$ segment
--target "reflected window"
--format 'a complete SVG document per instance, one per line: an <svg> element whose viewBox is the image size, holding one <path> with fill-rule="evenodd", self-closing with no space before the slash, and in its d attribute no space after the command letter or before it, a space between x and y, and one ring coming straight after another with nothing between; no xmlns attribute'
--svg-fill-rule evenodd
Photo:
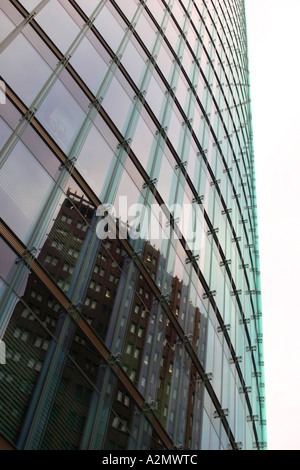
<svg viewBox="0 0 300 470"><path fill-rule="evenodd" d="M150 24L151 19L148 21L144 15L140 17L140 18L136 26L136 30L139 35L148 49L150 51L155 38L156 38L156 32L154 28L154 25Z"/></svg>
<svg viewBox="0 0 300 470"><path fill-rule="evenodd" d="M166 78L168 78L171 70L173 66L173 60L170 54L165 47L161 47L158 55L157 62L158 65Z"/></svg>
<svg viewBox="0 0 300 470"><path fill-rule="evenodd" d="M161 165L158 181L157 187L158 191L162 197L166 204L168 204L170 200L171 191L172 187L172 183L174 172L174 170L169 162L165 156L163 156L163 159Z"/></svg>
<svg viewBox="0 0 300 470"><path fill-rule="evenodd" d="M153 75L148 87L146 99L153 111L157 118L159 118L162 107L165 97L165 90L164 92L158 82Z"/></svg>

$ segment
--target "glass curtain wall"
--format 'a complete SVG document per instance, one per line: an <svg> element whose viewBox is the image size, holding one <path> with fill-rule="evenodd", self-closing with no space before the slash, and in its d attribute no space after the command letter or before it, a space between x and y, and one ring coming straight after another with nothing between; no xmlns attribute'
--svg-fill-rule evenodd
<svg viewBox="0 0 300 470"><path fill-rule="evenodd" d="M6 364L0 364L0 436L6 444L18 449L193 450L266 449L266 431L262 321L255 180L245 9L243 0L147 0L9 0L0 4L0 71L5 97L0 107L0 188L1 192L0 339L6 346ZM139 224L133 207L140 210Z"/></svg>

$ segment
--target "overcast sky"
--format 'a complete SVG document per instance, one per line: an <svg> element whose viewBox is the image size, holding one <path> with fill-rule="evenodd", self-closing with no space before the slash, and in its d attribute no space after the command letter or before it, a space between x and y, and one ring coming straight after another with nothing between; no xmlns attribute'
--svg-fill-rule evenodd
<svg viewBox="0 0 300 470"><path fill-rule="evenodd" d="M251 90L258 202L258 211L264 328L265 374L269 450L300 450L300 281L300 251L299 247L300 235L299 210L300 192L300 92L299 86L300 72L300 0L245 0L246 6Z"/></svg>

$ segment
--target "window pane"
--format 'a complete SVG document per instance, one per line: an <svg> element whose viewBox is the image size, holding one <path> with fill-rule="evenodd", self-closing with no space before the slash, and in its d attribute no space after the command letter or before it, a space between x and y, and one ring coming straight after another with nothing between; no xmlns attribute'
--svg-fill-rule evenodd
<svg viewBox="0 0 300 470"><path fill-rule="evenodd" d="M66 153L70 144L71 145L76 134L83 119L84 113L82 109L60 81L58 81L48 95L36 115L37 117L45 127L50 134L57 142Z"/></svg>
<svg viewBox="0 0 300 470"><path fill-rule="evenodd" d="M33 225L34 220L42 208L42 204L47 194L52 181L50 177L43 168L20 141L16 146L13 152L3 166L0 172L0 195L2 216L5 221L16 233L24 241L29 230Z"/></svg>
<svg viewBox="0 0 300 470"><path fill-rule="evenodd" d="M25 39L23 35L19 35L2 53L0 56L0 67L1 73L4 79L14 90L25 103L29 106L44 84L52 71L30 43Z"/></svg>
<svg viewBox="0 0 300 470"><path fill-rule="evenodd" d="M79 156L76 166L97 195L99 196L106 180L113 158L114 153L102 136L94 126L89 133L86 141Z"/></svg>
<svg viewBox="0 0 300 470"><path fill-rule="evenodd" d="M127 119L130 108L132 102L130 98L120 83L115 77L113 79L103 102L103 107L112 119L117 125L118 129L122 131Z"/></svg>
<svg viewBox="0 0 300 470"><path fill-rule="evenodd" d="M102 79L107 67L106 63L104 61L89 41L85 37L72 57L70 62L80 76L86 83L93 93L97 92Z"/></svg>

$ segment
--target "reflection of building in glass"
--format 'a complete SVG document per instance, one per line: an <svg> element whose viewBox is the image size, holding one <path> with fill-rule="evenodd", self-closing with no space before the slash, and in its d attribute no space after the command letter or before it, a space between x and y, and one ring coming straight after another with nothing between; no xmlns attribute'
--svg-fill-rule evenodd
<svg viewBox="0 0 300 470"><path fill-rule="evenodd" d="M0 339L6 344L6 364L0 365L0 448L37 449L262 449L266 447L262 332L256 209L244 7L243 1L215 2L173 1L58 1L30 2L31 12L27 2L14 0L1 6L1 69L6 87L6 104L1 107L1 194ZM97 237L98 209L101 203L116 205L126 195L128 205L165 205L155 222L169 237L150 238L110 237L102 241ZM187 226L181 226L175 216L166 212L174 204L187 208L185 218L205 235L201 247L192 243Z"/></svg>
<svg viewBox="0 0 300 470"><path fill-rule="evenodd" d="M163 425L167 425L168 407L173 405L169 397L172 383L173 363L176 358L176 349L182 347L169 321L163 317L144 277L135 272L133 296L128 309L127 331L124 335L123 324L117 325L124 284L129 266L129 258L117 240L108 240L99 245L94 257L95 262L85 285L84 301L77 307L89 324L104 342L110 342L113 335L118 331L123 338L123 345L116 357L130 378L137 386L145 389L151 353L149 347L155 334L162 344L154 354L154 360L157 364L155 380L161 382L156 399L154 389L153 399L148 401L147 405L162 414L161 418ZM66 313L56 301L39 282L34 274L30 274L23 294L14 311L5 334L10 338L10 359L17 362L14 381L18 382L18 389L22 389L25 375L27 384L31 384L30 390L43 386L42 373L49 374L51 362L55 354L55 339L62 336L62 328L66 326ZM80 448L88 408L94 388L74 373L75 362L84 375L97 377L99 387L103 383L106 365L102 362L99 369L99 358L87 345L87 341L71 323L63 336L68 346L63 354L64 371L57 388L72 398L71 402L64 403L64 398L59 393L52 409L48 428L41 444L41 448ZM60 288L68 294L73 274L80 263L81 254L94 212L88 201L68 191L46 240L37 258ZM127 448L132 418L138 412L126 389L120 384L111 391L112 412L104 446L111 448ZM176 277L171 280L171 307L178 317L180 306L180 295L187 295L187 287ZM160 253L147 243L142 257L152 275L156 277ZM14 403L7 399L2 415L12 436L23 436L25 419L20 422L17 432L8 425L11 414L15 412ZM190 304L189 309L195 318L195 337L205 345L205 338L199 338L200 312ZM18 408L27 416L31 416L31 407L27 399L19 399ZM31 344L35 347L22 352L18 350L20 340ZM62 435L54 433L57 427L66 431ZM190 383L190 394L195 393L195 384ZM161 448L153 437L152 445ZM71 403L77 401L75 410ZM173 407L179 404L174 399ZM66 351L70 354L67 360Z"/></svg>

